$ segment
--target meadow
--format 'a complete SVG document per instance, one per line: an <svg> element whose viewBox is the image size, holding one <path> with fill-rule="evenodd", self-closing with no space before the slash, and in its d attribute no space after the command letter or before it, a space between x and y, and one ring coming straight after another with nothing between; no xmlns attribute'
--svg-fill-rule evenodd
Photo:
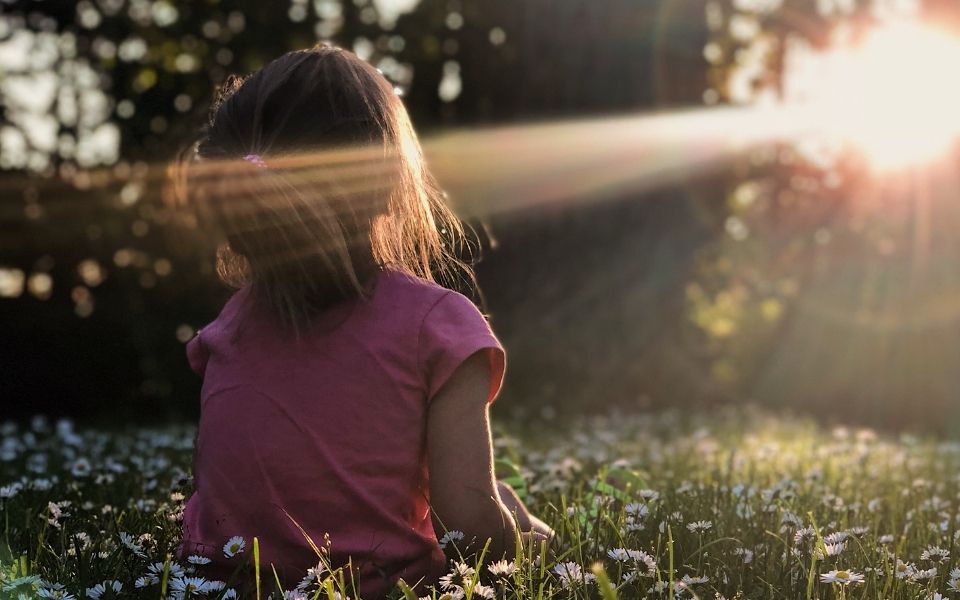
<svg viewBox="0 0 960 600"><path fill-rule="evenodd" d="M482 564L454 561L430 598L569 598L743 598L922 600L945 598L960 591L958 552L960 443L904 434L894 436L863 429L821 426L809 420L740 408L699 414L601 415L536 430L498 422L495 438L497 457L521 466L512 481L531 509L556 529L559 538L550 558ZM179 564L170 556L178 541L179 521L189 490L194 428L185 426L119 431L79 429L70 422L36 418L30 423L0 425L0 598L237 598L233 583L207 580L200 556ZM293 590L273 589L269 566L260 564L261 598L342 598L349 595L342 571L324 568L322 543L318 563ZM259 540L225 539L222 551L255 570ZM400 585L391 597L417 598ZM456 533L442 541L457 544Z"/></svg>

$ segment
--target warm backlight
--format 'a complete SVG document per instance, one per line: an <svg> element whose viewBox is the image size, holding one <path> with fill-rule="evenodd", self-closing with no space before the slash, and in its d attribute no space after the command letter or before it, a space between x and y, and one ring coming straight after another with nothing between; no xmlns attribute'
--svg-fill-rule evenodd
<svg viewBox="0 0 960 600"><path fill-rule="evenodd" d="M810 96L811 117L819 129L840 140L854 143L870 160L871 164L880 169L896 169L928 162L944 154L960 134L960 80L954 72L960 61L960 38L931 27L912 23L885 26L868 34L857 44L830 52L823 61Z"/></svg>

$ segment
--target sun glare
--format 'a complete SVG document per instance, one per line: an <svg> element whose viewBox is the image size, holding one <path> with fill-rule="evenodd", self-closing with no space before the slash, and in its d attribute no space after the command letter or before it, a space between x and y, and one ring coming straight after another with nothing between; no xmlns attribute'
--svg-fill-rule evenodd
<svg viewBox="0 0 960 600"><path fill-rule="evenodd" d="M835 49L824 55L807 96L810 118L819 130L838 141L854 143L877 170L898 169L928 162L944 154L960 134L960 81L951 72L960 61L960 37L916 22L884 26L868 34L858 43L849 47Z"/></svg>

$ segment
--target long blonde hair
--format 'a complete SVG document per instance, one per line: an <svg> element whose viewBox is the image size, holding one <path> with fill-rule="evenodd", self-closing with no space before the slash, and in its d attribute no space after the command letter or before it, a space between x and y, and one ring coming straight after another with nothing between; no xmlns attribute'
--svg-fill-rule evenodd
<svg viewBox="0 0 960 600"><path fill-rule="evenodd" d="M379 268L388 267L430 280L476 287L471 265L460 257L466 251L472 257L475 247L424 164L422 151L405 108L390 83L374 68L348 51L322 44L314 48L287 53L246 78L229 77L214 103L203 136L172 167L173 201L192 209L199 227L212 240L218 240L217 273L227 285L237 288L250 283L253 292L268 305L281 324L299 336L320 311L343 300L364 296L366 282Z"/></svg>

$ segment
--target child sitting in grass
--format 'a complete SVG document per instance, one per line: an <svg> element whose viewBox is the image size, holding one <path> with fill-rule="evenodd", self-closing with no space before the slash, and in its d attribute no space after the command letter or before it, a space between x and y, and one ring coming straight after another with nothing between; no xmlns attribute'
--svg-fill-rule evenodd
<svg viewBox="0 0 960 600"><path fill-rule="evenodd" d="M401 578L421 590L446 571L446 559L436 537L456 529L478 549L489 540L487 558L513 557L516 536L535 542L553 535L494 475L488 408L499 392L505 367L505 352L480 312L466 297L433 281L473 281L472 270L454 254L463 245L464 233L426 169L416 135L395 89L378 71L347 51L324 45L283 55L248 77L228 80L213 108L207 129L180 170L180 197L194 208L202 231L218 244L217 273L236 290L217 317L187 344L188 364L204 378L194 467L195 490L185 509L180 556L201 555L211 559L206 572L228 579L257 536L264 579L273 580L272 564L284 585L292 585L319 562L314 543L334 567L350 564L362 598L380 598Z"/></svg>

